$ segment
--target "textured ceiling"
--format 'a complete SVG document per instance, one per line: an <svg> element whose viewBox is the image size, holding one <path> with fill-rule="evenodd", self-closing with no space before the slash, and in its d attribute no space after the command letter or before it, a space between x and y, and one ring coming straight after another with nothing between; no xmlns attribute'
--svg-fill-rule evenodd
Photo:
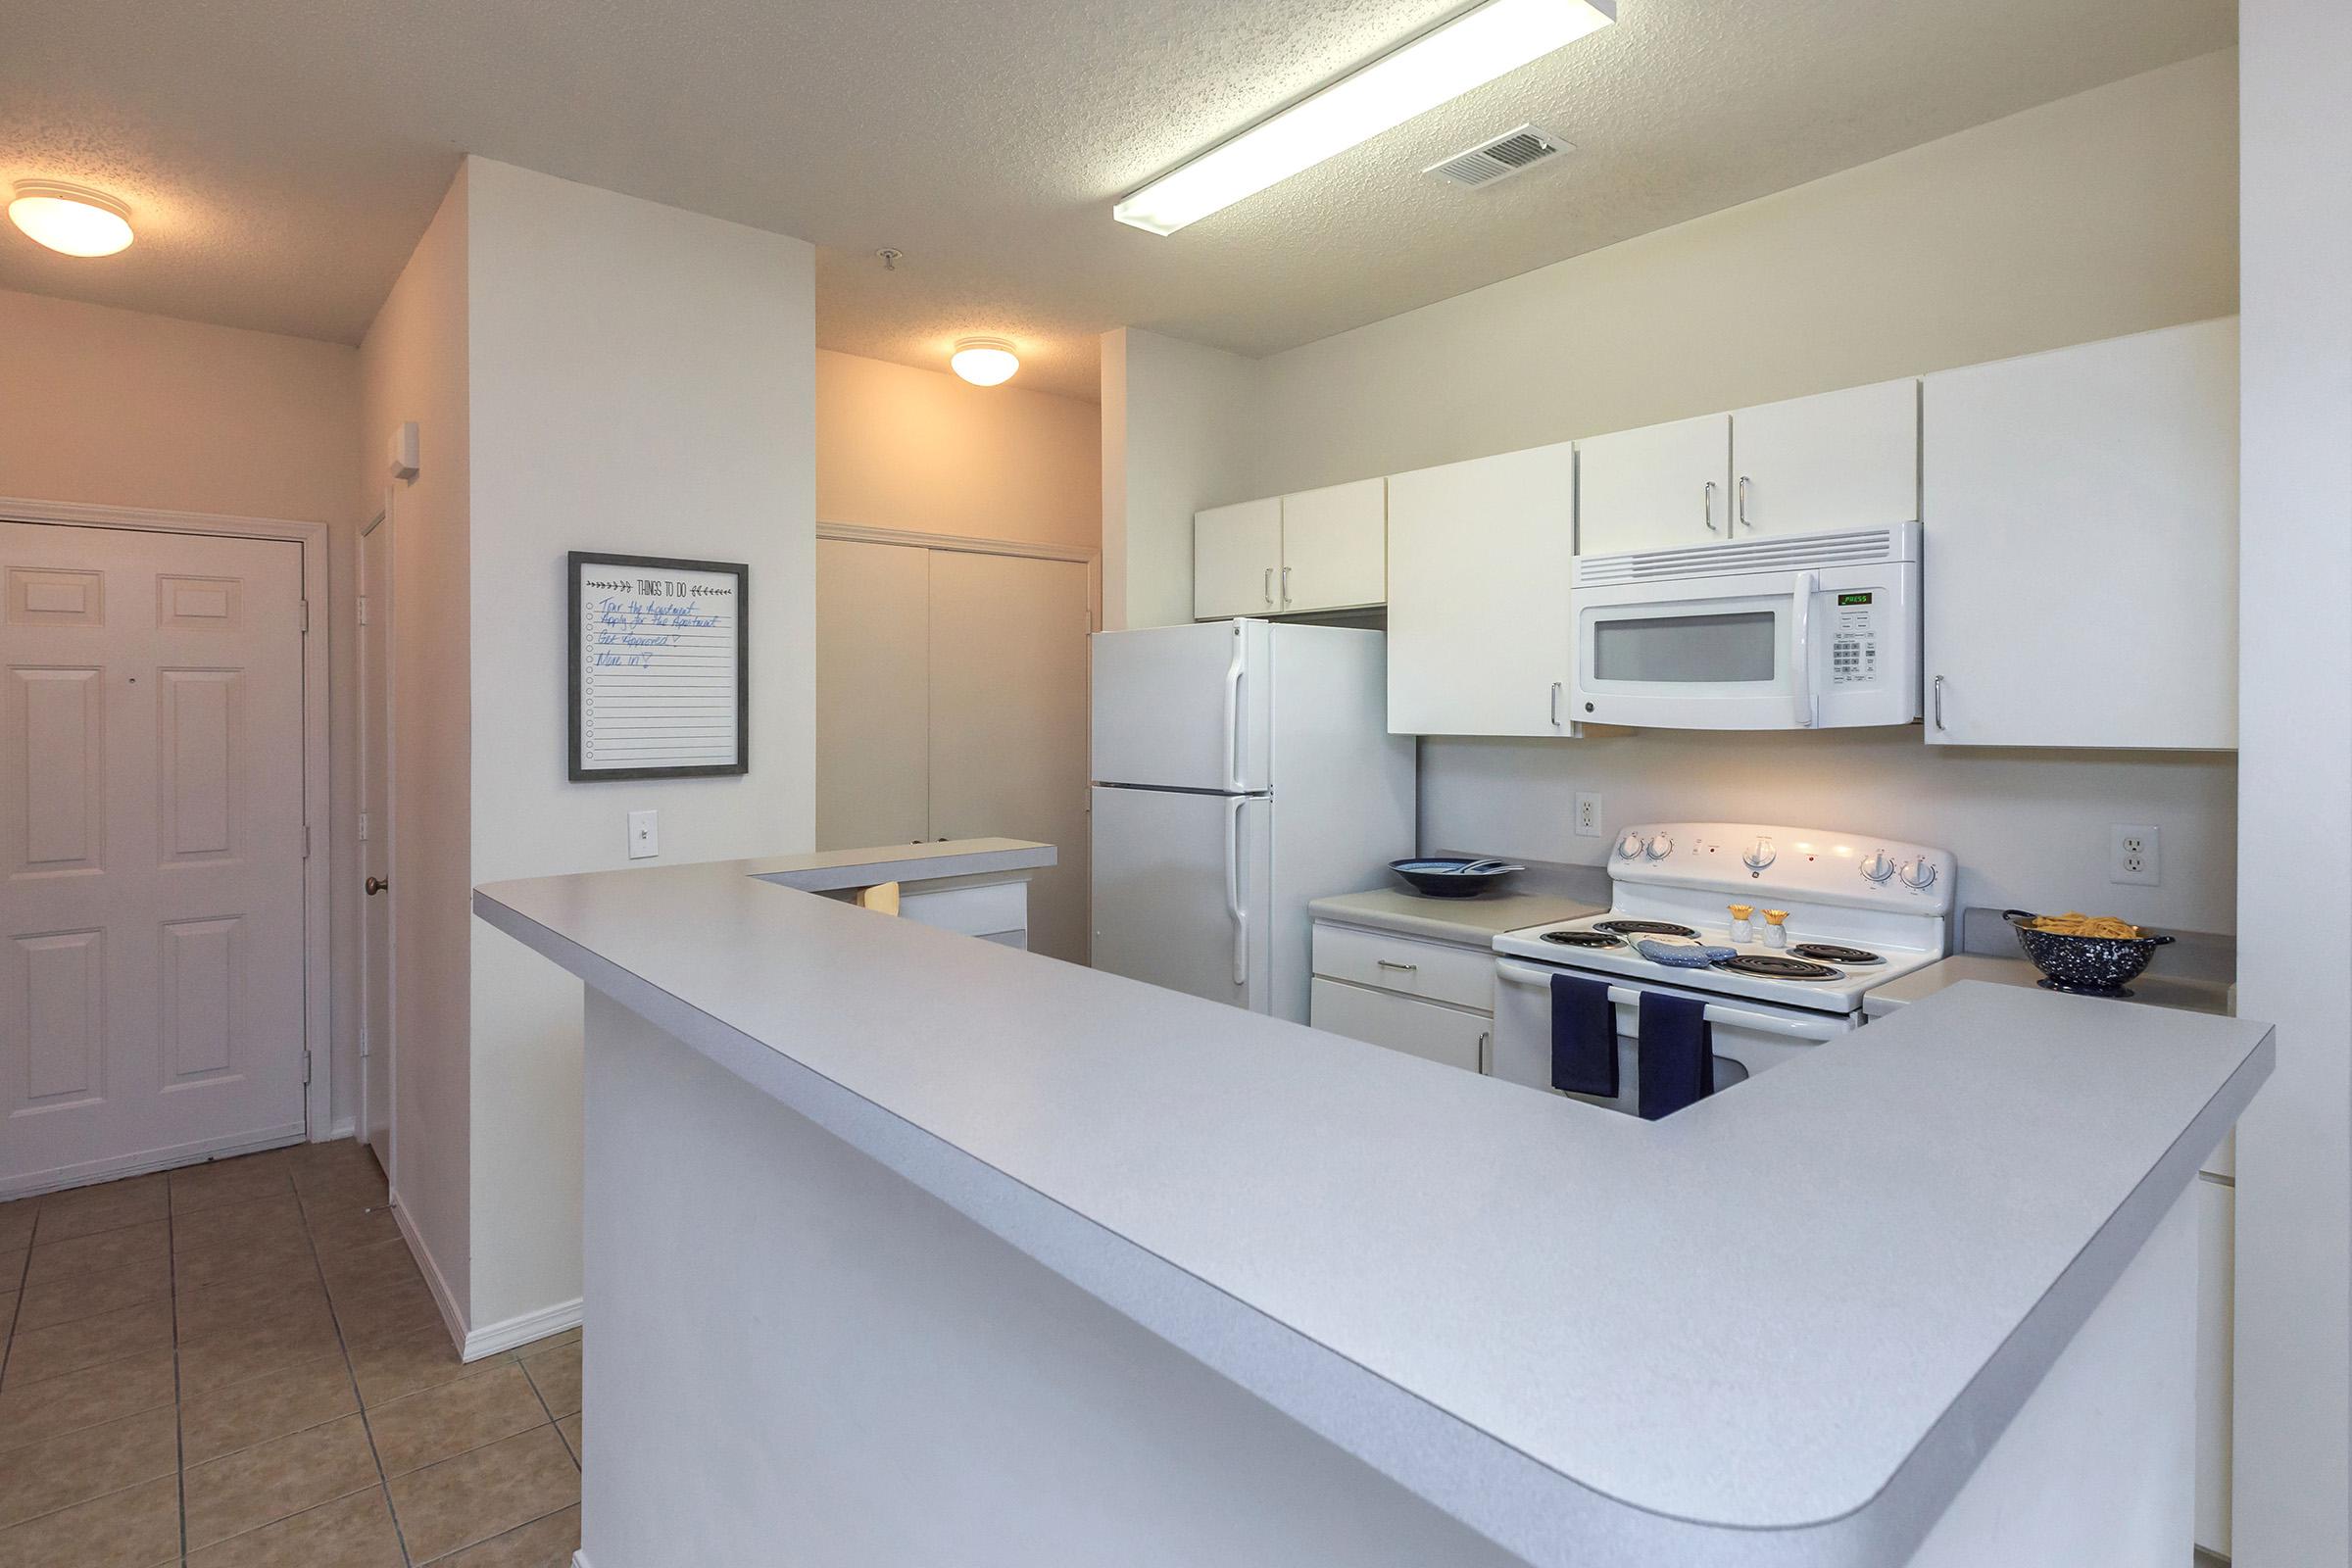
<svg viewBox="0 0 2352 1568"><path fill-rule="evenodd" d="M1112 198L1459 6L1457 0L375 0L361 5L292 0L0 0L0 181L36 175L99 185L135 208L140 241L120 258L71 262L0 231L0 286L350 343L362 335L466 151L809 239L818 245L819 340L827 347L936 368L956 335L1002 332L1024 349L1023 385L1093 397L1099 330L1130 323L1254 355L1277 351L1865 161L2039 103L2234 42L2232 0L1620 0L1620 24L1166 239L1113 223ZM1419 168L1528 120L1576 143L1574 155L1482 193L1439 185ZM887 245L906 253L894 273L873 259Z"/></svg>

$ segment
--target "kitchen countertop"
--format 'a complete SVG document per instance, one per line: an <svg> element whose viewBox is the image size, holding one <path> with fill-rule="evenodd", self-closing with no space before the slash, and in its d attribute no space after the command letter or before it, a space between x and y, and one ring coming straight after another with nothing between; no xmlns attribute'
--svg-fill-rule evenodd
<svg viewBox="0 0 2352 1568"><path fill-rule="evenodd" d="M1115 977L766 885L796 867L754 859L496 883L475 890L476 913L1395 1481L1535 1564L1861 1568L1906 1557L2174 1204L2273 1065L2269 1027L1977 982L1961 983L1656 1124Z"/></svg>
<svg viewBox="0 0 2352 1568"><path fill-rule="evenodd" d="M1865 1016L1883 1018L1961 981L1980 981L2039 991L2040 972L2028 958L1962 953L1870 990L1864 1000ZM2230 1016L2230 986L2221 981L2170 977L2149 971L2131 983L2132 1002L2215 1016Z"/></svg>
<svg viewBox="0 0 2352 1568"><path fill-rule="evenodd" d="M1505 891L1470 899L1435 899L1400 888L1383 888L1367 892L1319 898L1308 903L1309 917L1377 929L1436 941L1485 948L1501 932L1600 913L1607 906L1551 894Z"/></svg>

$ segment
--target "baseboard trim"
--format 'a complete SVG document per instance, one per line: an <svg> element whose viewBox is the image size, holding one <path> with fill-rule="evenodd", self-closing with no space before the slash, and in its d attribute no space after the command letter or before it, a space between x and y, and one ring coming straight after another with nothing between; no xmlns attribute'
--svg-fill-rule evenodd
<svg viewBox="0 0 2352 1568"><path fill-rule="evenodd" d="M0 1200L8 1200L289 1146L305 1143L305 1131L298 1126L138 1152L23 1176L0 1179Z"/></svg>
<svg viewBox="0 0 2352 1568"><path fill-rule="evenodd" d="M512 1349L581 1325L583 1321L583 1301L578 1298L549 1307L518 1315L472 1332L466 1337L462 1353L465 1360L471 1361Z"/></svg>
<svg viewBox="0 0 2352 1568"><path fill-rule="evenodd" d="M355 1139L357 1131L356 1116L347 1116L331 1125L321 1137L314 1141L324 1142Z"/></svg>
<svg viewBox="0 0 2352 1568"><path fill-rule="evenodd" d="M455 1348L460 1348L463 1359L474 1359L466 1349L469 1335L464 1313L435 1258L409 1217L409 1208L393 1190L389 1198L398 1230L419 1266Z"/></svg>
<svg viewBox="0 0 2352 1568"><path fill-rule="evenodd" d="M571 1568L593 1568L583 1548L572 1553L571 1562Z"/></svg>

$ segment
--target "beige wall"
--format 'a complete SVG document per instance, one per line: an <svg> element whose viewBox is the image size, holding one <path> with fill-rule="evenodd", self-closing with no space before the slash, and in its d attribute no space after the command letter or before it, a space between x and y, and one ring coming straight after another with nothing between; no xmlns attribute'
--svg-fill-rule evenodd
<svg viewBox="0 0 2352 1568"><path fill-rule="evenodd" d="M1839 173L1264 360L1250 493L1264 494L1421 466L2229 314L2236 309L2236 54L2226 50L2074 96Z"/></svg>
<svg viewBox="0 0 2352 1568"><path fill-rule="evenodd" d="M330 1040L326 1042L335 1124L351 1116L357 1104L357 923L346 892L356 881L354 695L357 645L351 611L359 513L351 501L350 474L360 388L360 356L347 346L198 323L60 299L0 292L0 497L327 522L330 604L320 628L329 641Z"/></svg>
<svg viewBox="0 0 2352 1568"><path fill-rule="evenodd" d="M462 169L376 318L360 350L364 380L358 470L345 469L357 511L369 517L390 499L394 534L391 595L389 633L394 706L391 893L396 932L393 996L397 1027L395 1193L411 1228L452 1300L466 1301L468 1282L470 1072L466 978L470 955L469 689L469 457L467 334L467 176ZM394 484L387 473L391 432L410 419L419 424L419 471L414 482Z"/></svg>
<svg viewBox="0 0 2352 1568"><path fill-rule="evenodd" d="M476 158L466 164L470 457L471 882L624 866L628 811L658 808L663 860L685 862L805 851L813 844L814 571L813 249L804 242ZM735 561L750 566L750 772L734 777L572 783L566 778L565 552L575 549ZM580 1296L580 984L503 934L472 922L469 1329L481 1334L576 1304Z"/></svg>
<svg viewBox="0 0 2352 1568"><path fill-rule="evenodd" d="M1450 461L2230 313L2236 306L2235 53L2226 51L2100 88L1833 176L1260 362L1250 494L1264 494ZM2099 907L2164 926L2234 929L2236 769L2233 757L1934 749L1908 728L1802 735L1631 732L1570 742L1426 740L1422 748L1422 845L1598 864L1610 841L1571 833L1573 793L1600 793L1607 824L1679 817L1780 821L1903 836L1956 851L1964 904ZM2109 825L2157 823L2166 849L2161 887L2118 887L2105 880Z"/></svg>
<svg viewBox="0 0 2352 1568"><path fill-rule="evenodd" d="M1103 536L1103 626L1112 629L1184 623L1192 618L1192 518L1197 510L1249 497L1250 463L1258 441L1260 362L1132 328L1104 333L1101 346L1103 392L1101 443Z"/></svg>
<svg viewBox="0 0 2352 1568"><path fill-rule="evenodd" d="M1101 538L1099 410L1095 405L1008 385L979 389L949 373L820 350L815 356L816 514L823 522L1095 549Z"/></svg>

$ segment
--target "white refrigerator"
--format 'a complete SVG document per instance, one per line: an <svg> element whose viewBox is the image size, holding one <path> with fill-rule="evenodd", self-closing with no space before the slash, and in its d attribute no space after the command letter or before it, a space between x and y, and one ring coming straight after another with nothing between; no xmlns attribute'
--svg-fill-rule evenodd
<svg viewBox="0 0 2352 1568"><path fill-rule="evenodd" d="M1303 1023L1307 1018L1310 968L1308 901L1383 885L1388 860L1415 854L1415 759L1413 738L1387 732L1384 632L1244 619L1094 634L1092 648L1092 962L1101 969Z"/></svg>

